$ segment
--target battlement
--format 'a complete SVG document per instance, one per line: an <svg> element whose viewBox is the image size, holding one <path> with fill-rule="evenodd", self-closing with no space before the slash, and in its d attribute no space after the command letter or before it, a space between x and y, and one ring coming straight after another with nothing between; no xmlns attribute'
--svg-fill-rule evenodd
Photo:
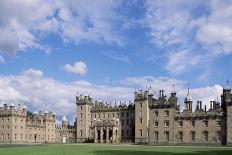
<svg viewBox="0 0 232 155"><path fill-rule="evenodd" d="M7 104L1 105L0 103L0 111L1 115L6 115L10 116L14 115L19 116L26 116L27 114L27 108L24 104L24 106L20 105L15 106L13 103L13 102L9 104Z"/></svg>
<svg viewBox="0 0 232 155"><path fill-rule="evenodd" d="M138 90L140 91L135 91L134 93L135 97L135 101L143 101L147 99L152 99L154 94L152 93L148 90L142 91L144 90Z"/></svg>
<svg viewBox="0 0 232 155"><path fill-rule="evenodd" d="M41 111L32 113L28 111L27 116L27 125L45 126L46 124L46 122L55 122L56 120L56 114L51 112L48 113L46 110L44 113Z"/></svg>
<svg viewBox="0 0 232 155"><path fill-rule="evenodd" d="M76 96L76 103L77 105L81 105L90 104L91 106L92 102L92 98L88 95L89 96L85 96L79 95L80 96Z"/></svg>
<svg viewBox="0 0 232 155"><path fill-rule="evenodd" d="M105 102L105 103L101 101L99 102L95 101L91 110L91 112L105 112L103 111L108 112L120 111L127 110L134 110L134 103L131 102L127 103L121 103L123 102L117 103L115 102L114 104Z"/></svg>

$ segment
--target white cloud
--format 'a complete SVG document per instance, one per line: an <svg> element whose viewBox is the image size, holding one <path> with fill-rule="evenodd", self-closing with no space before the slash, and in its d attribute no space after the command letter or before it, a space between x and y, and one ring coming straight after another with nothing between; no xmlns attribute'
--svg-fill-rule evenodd
<svg viewBox="0 0 232 155"><path fill-rule="evenodd" d="M199 29L197 30L196 39L198 41L204 46L211 52L215 54L225 54L232 53L232 23L231 19L232 15L232 2L230 1L221 1L213 0L210 5L211 11L210 15L204 20L204 22L199 25Z"/></svg>
<svg viewBox="0 0 232 155"><path fill-rule="evenodd" d="M82 61L77 61L79 62L75 62L73 65L67 64L62 67L66 72L69 72L78 74L83 75L87 73L87 68L86 64Z"/></svg>
<svg viewBox="0 0 232 155"><path fill-rule="evenodd" d="M20 75L0 76L0 97L1 101L8 103L13 99L16 104L26 104L29 110L34 111L39 111L37 110L46 111L44 110L51 111L57 113L59 120L64 114L68 116L69 121L73 121L75 117L76 112L75 95L78 90L78 94L87 95L91 93L94 100L103 100L108 102L121 101L133 101L133 97L134 87L143 88L147 85L151 85L156 91L156 96L158 96L157 91L159 89L164 89L167 96L169 96L169 94L172 89L172 85L175 84L175 88L180 99L179 103L183 106L183 98L187 95L187 90L185 86L186 82L181 80L173 79L166 77L154 77L150 76L140 77L129 77L121 81L122 86L98 85L91 83L87 81L75 81L66 83L64 82L57 81L51 78L44 76L42 71L34 69L24 70ZM194 100L203 100L205 104L208 104L210 100L214 100L218 96L221 94L222 87L219 85L213 85L215 86L210 86L199 88L190 89L190 93Z"/></svg>
<svg viewBox="0 0 232 155"><path fill-rule="evenodd" d="M145 20L150 31L151 42L162 49L162 51L166 52L167 63L164 65L165 69L172 73L176 68L177 74L183 73L196 66L209 66L210 61L213 61L215 57L221 54L227 54L232 53L232 24L231 20L232 12L232 2L224 0L221 1L217 0L208 1L194 0L187 1L181 0L166 1L158 0L157 1L147 0L146 5L147 9L145 15Z"/></svg>
<svg viewBox="0 0 232 155"><path fill-rule="evenodd" d="M201 63L202 57L201 55L194 55L194 53L192 53L187 49L184 50L176 52L173 52L168 55L168 61L165 66L166 70L167 70L171 73L177 74L188 71L187 69L189 69L193 66L199 65Z"/></svg>
<svg viewBox="0 0 232 155"><path fill-rule="evenodd" d="M70 0L63 2L56 0L36 0L32 1L24 0L20 1L14 0L10 0L6 1L0 1L0 33L2 34L0 37L0 51L5 54L15 55L17 51L24 51L30 48L37 48L43 50L44 46L41 42L42 37L50 33L57 33L65 42L69 41L77 43L83 41L91 41L100 43L104 42L109 44L114 43L121 45L122 44L121 37L117 35L113 28L114 26L114 20L116 16L114 10L119 2L112 0L103 0L95 2L91 1L76 1Z"/></svg>

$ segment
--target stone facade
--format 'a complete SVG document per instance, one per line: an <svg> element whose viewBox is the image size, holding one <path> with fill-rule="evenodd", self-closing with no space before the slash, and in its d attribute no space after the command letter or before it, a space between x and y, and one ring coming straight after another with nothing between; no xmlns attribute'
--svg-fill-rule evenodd
<svg viewBox="0 0 232 155"><path fill-rule="evenodd" d="M101 102L93 102L91 97L87 96L76 96L77 112L77 129L76 142L84 142L107 143L111 143L130 142L134 142L135 131L134 114L135 116L134 106L131 102L127 105L121 103L118 105L116 104L114 105Z"/></svg>
<svg viewBox="0 0 232 155"><path fill-rule="evenodd" d="M36 112L33 114L27 110L26 106L15 106L12 102L9 106L6 104L0 106L0 132L1 136L0 139L0 143L58 143L75 142L75 130L74 126L69 126L67 120L62 122L62 127L56 126L56 115L51 112L49 113L45 111L44 113L40 112Z"/></svg>
<svg viewBox="0 0 232 155"><path fill-rule="evenodd" d="M94 102L90 96L77 96L76 99L77 108L76 141L81 142L109 143L132 142L138 143L159 144L222 144L224 145L232 143L232 95L230 87L225 87L221 97L221 103L218 101L211 101L208 111L206 106L202 108L202 101L197 101L197 102L193 111L193 102L188 92L184 102L185 107L183 111L180 110L180 105L178 105L178 99L175 91L172 91L170 97L168 98L164 95L164 91L160 89L159 97L155 98L153 93L150 93L149 90L143 91L136 91L135 96L134 103L114 105L101 102Z"/></svg>

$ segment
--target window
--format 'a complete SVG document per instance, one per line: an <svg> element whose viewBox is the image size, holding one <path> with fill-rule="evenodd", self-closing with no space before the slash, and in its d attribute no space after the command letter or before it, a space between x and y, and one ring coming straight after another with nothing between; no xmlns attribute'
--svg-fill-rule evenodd
<svg viewBox="0 0 232 155"><path fill-rule="evenodd" d="M158 131L155 131L154 133L155 141L158 141Z"/></svg>
<svg viewBox="0 0 232 155"><path fill-rule="evenodd" d="M208 141L208 131L204 131L203 134L203 139L204 141Z"/></svg>
<svg viewBox="0 0 232 155"><path fill-rule="evenodd" d="M4 126L2 126L2 130L4 130Z"/></svg>
<svg viewBox="0 0 232 155"><path fill-rule="evenodd" d="M155 121L154 124L155 127L158 127L158 121Z"/></svg>
<svg viewBox="0 0 232 155"><path fill-rule="evenodd" d="M4 122L4 119L2 119L2 122Z"/></svg>
<svg viewBox="0 0 232 155"><path fill-rule="evenodd" d="M183 126L183 122L184 121L180 120L178 122L179 127L182 127Z"/></svg>
<svg viewBox="0 0 232 155"><path fill-rule="evenodd" d="M217 127L220 127L221 125L221 121L219 121L221 120L217 121Z"/></svg>
<svg viewBox="0 0 232 155"><path fill-rule="evenodd" d="M124 116L124 112L123 111L121 115L123 119Z"/></svg>
<svg viewBox="0 0 232 155"><path fill-rule="evenodd" d="M15 139L17 139L17 132L15 135Z"/></svg>
<svg viewBox="0 0 232 155"><path fill-rule="evenodd" d="M142 123L142 118L140 118L140 123Z"/></svg>
<svg viewBox="0 0 232 155"><path fill-rule="evenodd" d="M82 117L82 113L80 113L81 119Z"/></svg>
<svg viewBox="0 0 232 155"><path fill-rule="evenodd" d="M169 127L169 121L165 121L164 124L165 122L165 127Z"/></svg>
<svg viewBox="0 0 232 155"><path fill-rule="evenodd" d="M122 120L121 124L124 125L124 120Z"/></svg>
<svg viewBox="0 0 232 155"><path fill-rule="evenodd" d="M155 111L155 117L158 117L158 111Z"/></svg>
<svg viewBox="0 0 232 155"><path fill-rule="evenodd" d="M129 117L129 113L127 111L126 116L127 114L127 119Z"/></svg>
<svg viewBox="0 0 232 155"><path fill-rule="evenodd" d="M7 134L7 138L9 141L10 137L9 133L7 133Z"/></svg>
<svg viewBox="0 0 232 155"><path fill-rule="evenodd" d="M166 131L164 132L165 138L166 143L168 140L169 142L169 131Z"/></svg>
<svg viewBox="0 0 232 155"><path fill-rule="evenodd" d="M191 120L191 123L192 127L195 127L195 120Z"/></svg>
<svg viewBox="0 0 232 155"><path fill-rule="evenodd" d="M127 136L129 136L129 130L127 130Z"/></svg>
<svg viewBox="0 0 232 155"><path fill-rule="evenodd" d="M127 121L127 125L129 125L129 120L127 118L126 123Z"/></svg>
<svg viewBox="0 0 232 155"><path fill-rule="evenodd" d="M115 114L113 112L113 117L115 117Z"/></svg>
<svg viewBox="0 0 232 155"><path fill-rule="evenodd" d="M82 106L80 108L82 111Z"/></svg>
<svg viewBox="0 0 232 155"><path fill-rule="evenodd" d="M169 111L167 110L165 110L165 117L169 117Z"/></svg>
<svg viewBox="0 0 232 155"><path fill-rule="evenodd" d="M108 119L110 117L110 113L108 113Z"/></svg>
<svg viewBox="0 0 232 155"><path fill-rule="evenodd" d="M191 141L194 142L195 140L195 131L191 131L190 134Z"/></svg>
<svg viewBox="0 0 232 155"><path fill-rule="evenodd" d="M204 120L203 123L204 126L207 127L208 127L208 120Z"/></svg>
<svg viewBox="0 0 232 155"><path fill-rule="evenodd" d="M142 103L140 103L140 107L142 108Z"/></svg>
<svg viewBox="0 0 232 155"><path fill-rule="evenodd" d="M123 138L124 134L124 130L121 131L121 135Z"/></svg>
<svg viewBox="0 0 232 155"><path fill-rule="evenodd" d="M1 137L3 141L4 139L4 134L2 132L2 136Z"/></svg>
<svg viewBox="0 0 232 155"><path fill-rule="evenodd" d="M140 130L140 135L142 138L142 130Z"/></svg>
<svg viewBox="0 0 232 155"><path fill-rule="evenodd" d="M181 131L179 131L178 135L179 133L179 142L183 142L183 132Z"/></svg>
<svg viewBox="0 0 232 155"><path fill-rule="evenodd" d="M142 111L140 111L140 116L143 116Z"/></svg>
<svg viewBox="0 0 232 155"><path fill-rule="evenodd" d="M82 138L82 130L80 130L80 135Z"/></svg>

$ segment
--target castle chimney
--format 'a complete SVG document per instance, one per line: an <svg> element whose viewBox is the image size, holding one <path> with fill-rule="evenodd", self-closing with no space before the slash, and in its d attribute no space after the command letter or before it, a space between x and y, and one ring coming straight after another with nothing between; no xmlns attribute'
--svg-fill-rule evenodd
<svg viewBox="0 0 232 155"><path fill-rule="evenodd" d="M159 96L161 99L162 94L162 90L159 90Z"/></svg>
<svg viewBox="0 0 232 155"><path fill-rule="evenodd" d="M205 104L205 111L206 113L207 106Z"/></svg>
<svg viewBox="0 0 232 155"><path fill-rule="evenodd" d="M200 101L200 108L202 111L202 101Z"/></svg>
<svg viewBox="0 0 232 155"><path fill-rule="evenodd" d="M210 109L212 109L212 101L210 101Z"/></svg>

